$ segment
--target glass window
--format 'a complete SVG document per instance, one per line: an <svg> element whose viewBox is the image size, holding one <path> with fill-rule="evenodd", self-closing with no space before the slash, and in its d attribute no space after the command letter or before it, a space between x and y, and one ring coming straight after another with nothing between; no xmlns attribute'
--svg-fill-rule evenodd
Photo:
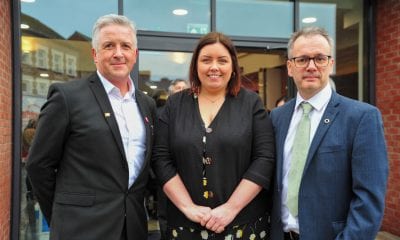
<svg viewBox="0 0 400 240"><path fill-rule="evenodd" d="M179 80L184 80L188 82L188 74L192 53L180 52L171 52L149 51L140 51L139 54L140 61L139 66L139 88L150 96L153 96L160 93L164 94L168 94L168 88L172 81Z"/></svg>
<svg viewBox="0 0 400 240"><path fill-rule="evenodd" d="M80 78L95 70L91 54L91 29L96 19L102 15L109 13L117 13L118 5L117 0L90 0L80 1L58 0L38 0L34 1L21 1L21 28L22 36L21 40L22 92L22 163L26 161L33 131L24 130L37 119L41 107L45 102L49 86L53 83L67 81L73 78ZM30 184L27 178L24 164L22 164L21 175L21 206L20 239L49 239L49 229L32 192Z"/></svg>
<svg viewBox="0 0 400 240"><path fill-rule="evenodd" d="M366 96L364 96L366 85L366 80L363 75L363 60L365 56L363 52L364 42L364 37L363 4L363 0L335 1L337 0L320 1L302 0L300 3L300 18L299 20L301 27L308 26L317 26L325 28L333 39L335 43L335 49L334 53L335 65L334 73L332 74L332 78L336 86L336 89L340 94L363 101Z"/></svg>
<svg viewBox="0 0 400 240"><path fill-rule="evenodd" d="M67 39L78 33L88 37L91 36L92 27L97 18L105 14L114 13L118 13L118 0L87 0L81 1L59 0L38 0L34 1L30 0L28 1L21 1L21 23L28 34L31 30L33 34L47 35L51 33L60 38Z"/></svg>
<svg viewBox="0 0 400 240"><path fill-rule="evenodd" d="M151 0L144 1L140 0L131 0L129 1L124 1L124 14L135 22L139 30L186 33L203 34L210 31L210 1L188 0L171 0L167 1Z"/></svg>
<svg viewBox="0 0 400 240"><path fill-rule="evenodd" d="M293 30L293 2L286 0L279 0L281 1L273 0L260 1L256 0L218 0L216 3L216 20L217 30L229 35L243 36L247 36L285 38L289 37Z"/></svg>

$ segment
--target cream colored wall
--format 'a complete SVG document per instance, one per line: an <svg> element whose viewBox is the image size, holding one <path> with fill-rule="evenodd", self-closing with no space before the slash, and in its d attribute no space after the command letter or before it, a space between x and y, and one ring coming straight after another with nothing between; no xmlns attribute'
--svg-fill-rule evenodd
<svg viewBox="0 0 400 240"><path fill-rule="evenodd" d="M255 72L259 72L259 87L260 85L259 93L262 98L263 94L263 73L262 69L267 69L266 96L266 102L267 102L265 107L271 110L275 107L275 103L277 99L281 96L281 84L282 78L280 70L281 69L275 68L280 66L285 65L286 61L284 55L274 54L248 53L239 53L238 56L239 60L239 64L243 69L243 74L246 74Z"/></svg>
<svg viewBox="0 0 400 240"><path fill-rule="evenodd" d="M267 69L267 95L266 93L267 99L267 105L266 107L270 110L271 110L275 107L275 103L278 98L281 97L281 83L282 79L281 70L277 68L273 68L271 69Z"/></svg>
<svg viewBox="0 0 400 240"><path fill-rule="evenodd" d="M270 54L248 53L240 53L238 56L240 64L244 69L244 74L250 73L254 72L259 71L260 68L273 68L285 64L285 60L283 56L275 54Z"/></svg>

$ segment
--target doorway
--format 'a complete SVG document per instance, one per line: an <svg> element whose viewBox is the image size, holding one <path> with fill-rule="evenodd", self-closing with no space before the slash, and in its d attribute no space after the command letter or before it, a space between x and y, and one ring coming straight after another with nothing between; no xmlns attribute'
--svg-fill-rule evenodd
<svg viewBox="0 0 400 240"><path fill-rule="evenodd" d="M276 101L282 96L288 96L288 90L287 81L288 77L286 67L285 49L274 50L262 53L261 51L248 51L239 49L238 54L239 63L242 73L242 85L245 87L258 93L264 104L265 108L269 111L275 108Z"/></svg>

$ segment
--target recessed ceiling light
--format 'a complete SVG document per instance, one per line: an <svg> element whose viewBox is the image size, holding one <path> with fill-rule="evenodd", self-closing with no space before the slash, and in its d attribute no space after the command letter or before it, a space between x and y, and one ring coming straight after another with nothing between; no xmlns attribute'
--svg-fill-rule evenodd
<svg viewBox="0 0 400 240"><path fill-rule="evenodd" d="M45 78L49 77L49 74L47 73L40 73L40 77L45 77Z"/></svg>
<svg viewBox="0 0 400 240"><path fill-rule="evenodd" d="M189 12L185 9L175 9L174 11L173 9L173 14L180 16L187 15L188 13Z"/></svg>
<svg viewBox="0 0 400 240"><path fill-rule="evenodd" d="M151 85L150 88L153 89L157 89L157 86L155 85Z"/></svg>
<svg viewBox="0 0 400 240"><path fill-rule="evenodd" d="M313 23L317 21L317 18L313 17L306 17L308 18L303 18L302 21L304 23Z"/></svg>
<svg viewBox="0 0 400 240"><path fill-rule="evenodd" d="M21 29L29 29L30 27L30 26L26 24L22 24L20 25Z"/></svg>

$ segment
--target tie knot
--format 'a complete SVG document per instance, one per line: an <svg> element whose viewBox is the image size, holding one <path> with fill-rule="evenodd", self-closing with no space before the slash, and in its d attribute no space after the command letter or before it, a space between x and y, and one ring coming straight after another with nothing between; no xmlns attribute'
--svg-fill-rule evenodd
<svg viewBox="0 0 400 240"><path fill-rule="evenodd" d="M312 109L313 108L311 104L307 102L303 102L302 101L301 106L303 110L303 114L308 115Z"/></svg>

